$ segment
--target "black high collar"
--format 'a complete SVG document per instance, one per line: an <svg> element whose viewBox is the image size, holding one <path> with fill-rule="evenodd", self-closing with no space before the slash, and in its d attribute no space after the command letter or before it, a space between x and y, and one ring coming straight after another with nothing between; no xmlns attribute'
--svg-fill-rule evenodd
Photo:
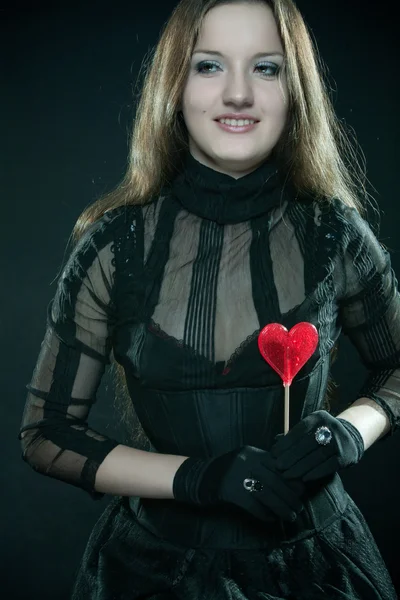
<svg viewBox="0 0 400 600"><path fill-rule="evenodd" d="M267 212L272 208L281 205L284 200L293 195L293 188L287 183L282 186L282 178L275 159L269 158L252 172L238 179L205 166L193 157L191 153L187 152L184 157L183 168L171 184L173 192L183 206L190 212L207 219L215 221L221 224L228 224L242 222L258 216Z"/></svg>

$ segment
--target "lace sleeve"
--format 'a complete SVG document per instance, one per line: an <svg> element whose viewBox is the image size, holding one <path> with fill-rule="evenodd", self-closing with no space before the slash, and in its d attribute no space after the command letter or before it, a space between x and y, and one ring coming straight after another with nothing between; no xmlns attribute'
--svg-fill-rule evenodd
<svg viewBox="0 0 400 600"><path fill-rule="evenodd" d="M110 340L115 319L115 308L113 298L115 267L113 238L115 211L108 212L86 232L72 253L59 279L55 296L48 308L46 331L31 381L27 386L28 392L19 435L23 452L22 457L34 470L51 477L62 480L87 491L93 499L100 499L105 495L95 491L94 486L97 469L108 453L118 445L117 441L107 438L88 426L87 419L91 407L96 400L96 393L106 366L110 361L111 344Z"/></svg>
<svg viewBox="0 0 400 600"><path fill-rule="evenodd" d="M379 243L367 223L356 210L347 208L345 212L345 234L344 271L346 275L345 292L340 302L340 317L343 333L347 335L356 348L369 373L358 396L370 398L379 404L386 413L390 421L392 434L400 425L400 297L395 274L391 266L390 255Z"/></svg>

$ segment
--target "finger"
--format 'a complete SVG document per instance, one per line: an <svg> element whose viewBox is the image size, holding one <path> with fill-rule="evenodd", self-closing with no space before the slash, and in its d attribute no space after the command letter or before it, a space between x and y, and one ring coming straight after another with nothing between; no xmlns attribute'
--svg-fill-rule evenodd
<svg viewBox="0 0 400 600"><path fill-rule="evenodd" d="M313 452L302 458L292 466L286 470L283 471L282 475L284 479L301 479L308 473L331 458L331 453L326 451L324 447L318 445Z"/></svg>
<svg viewBox="0 0 400 600"><path fill-rule="evenodd" d="M303 477L303 481L313 481L332 474L336 472L339 467L338 463L337 456L333 456L323 463L319 465L314 469L310 471Z"/></svg>
<svg viewBox="0 0 400 600"><path fill-rule="evenodd" d="M300 511L302 506L302 502L299 497L287 483L283 479L281 475L270 472L268 475L265 475L264 481L268 481L269 492L270 490L279 498L280 502L286 504L288 507L296 512Z"/></svg>
<svg viewBox="0 0 400 600"><path fill-rule="evenodd" d="M295 511L290 509L288 505L277 495L275 494L275 490L268 489L268 493L264 495L261 491L257 496L257 500L264 505L271 509L277 516L286 521L294 521L297 515Z"/></svg>
<svg viewBox="0 0 400 600"><path fill-rule="evenodd" d="M259 501L256 500L255 497L249 497L249 507L245 510L256 518L266 523L270 523L276 520L276 515L269 508Z"/></svg>
<svg viewBox="0 0 400 600"><path fill-rule="evenodd" d="M281 435L277 440L272 447L270 452L275 459L289 449L307 434L307 430L302 421L293 427L286 435Z"/></svg>
<svg viewBox="0 0 400 600"><path fill-rule="evenodd" d="M302 440L299 440L298 444L287 451L276 459L276 468L282 471L286 471L308 456L313 453L318 449L323 451L325 457L331 456L337 453L337 445L333 443L326 445L317 444L314 433L310 432L304 436Z"/></svg>
<svg viewBox="0 0 400 600"><path fill-rule="evenodd" d="M315 450L317 443L313 436L306 433L302 438L297 440L297 443L293 445L277 457L276 464L277 469L284 471L288 470L305 457L307 456Z"/></svg>

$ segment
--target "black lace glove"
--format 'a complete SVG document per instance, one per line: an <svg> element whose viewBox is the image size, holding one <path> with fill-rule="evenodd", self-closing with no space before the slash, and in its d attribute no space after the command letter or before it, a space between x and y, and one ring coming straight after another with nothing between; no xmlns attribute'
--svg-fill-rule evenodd
<svg viewBox="0 0 400 600"><path fill-rule="evenodd" d="M336 418L323 410L319 410L304 418L285 435L279 436L271 450L272 456L277 459L276 465L283 473L284 479L301 479L305 482L319 479L332 474L340 469L358 463L364 453L364 444L360 433L352 424L342 418ZM317 442L316 437L316 431L320 428L327 427L331 433L323 429L319 431L322 441L332 438L325 445Z"/></svg>
<svg viewBox="0 0 400 600"><path fill-rule="evenodd" d="M267 451L247 445L235 450L211 459L189 458L182 463L176 472L173 483L173 495L176 500L200 506L208 506L226 502L238 506L262 521L271 522L278 517L287 521L294 521L303 507L300 497L306 486L301 482L285 482L276 468L275 462ZM260 491L249 492L244 485L244 480L252 478L260 482L264 488Z"/></svg>

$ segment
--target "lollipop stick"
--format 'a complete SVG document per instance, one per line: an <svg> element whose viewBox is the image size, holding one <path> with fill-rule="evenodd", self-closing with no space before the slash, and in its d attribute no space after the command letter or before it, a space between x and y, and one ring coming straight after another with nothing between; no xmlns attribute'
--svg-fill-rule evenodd
<svg viewBox="0 0 400 600"><path fill-rule="evenodd" d="M286 435L289 430L289 394L290 384L286 381L284 384L284 388L285 392L284 397L284 434ZM290 370L289 357L290 348L288 344L285 349L284 359L285 367L285 373L289 373Z"/></svg>
<svg viewBox="0 0 400 600"><path fill-rule="evenodd" d="M285 436L288 433L289 429L289 394L290 386L288 385L284 385L285 394L284 401L284 432Z"/></svg>

